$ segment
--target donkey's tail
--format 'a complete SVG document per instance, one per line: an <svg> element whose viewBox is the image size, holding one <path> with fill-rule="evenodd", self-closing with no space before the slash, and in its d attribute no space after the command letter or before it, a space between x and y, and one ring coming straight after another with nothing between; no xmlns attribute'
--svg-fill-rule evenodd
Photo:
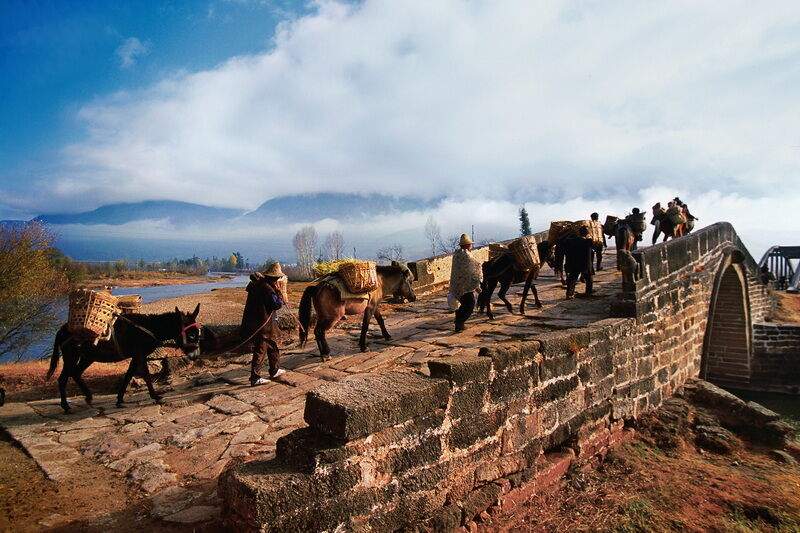
<svg viewBox="0 0 800 533"><path fill-rule="evenodd" d="M69 333L64 327L60 328L56 334L53 347L53 351L50 360L50 365L45 379L49 380L52 376L57 368L60 355L60 348L62 344L68 337Z"/></svg>
<svg viewBox="0 0 800 533"><path fill-rule="evenodd" d="M308 329L310 326L312 301L317 292L317 286L311 285L306 288L301 299L298 315L299 315L300 329L299 335L301 347L304 347L308 337Z"/></svg>

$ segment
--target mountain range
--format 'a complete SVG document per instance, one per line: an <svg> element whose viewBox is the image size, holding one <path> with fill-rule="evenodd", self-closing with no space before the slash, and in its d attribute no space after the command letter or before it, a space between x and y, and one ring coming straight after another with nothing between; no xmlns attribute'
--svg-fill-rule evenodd
<svg viewBox="0 0 800 533"><path fill-rule="evenodd" d="M424 200L413 197L396 197L374 194L366 195L331 193L284 196L271 199L249 212L242 209L222 208L171 200L157 200L132 203L121 203L105 205L90 211L75 213L55 213L39 215L33 219L52 225L80 224L85 225L119 225L142 220L168 220L176 226L234 222L240 220L245 223L262 222L312 223L325 219L347 220L372 217L377 215L428 209L436 206L442 199Z"/></svg>

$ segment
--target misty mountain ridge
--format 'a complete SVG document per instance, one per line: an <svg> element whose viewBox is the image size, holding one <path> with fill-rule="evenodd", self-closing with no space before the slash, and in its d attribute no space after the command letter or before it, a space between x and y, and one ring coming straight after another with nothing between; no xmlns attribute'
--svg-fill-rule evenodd
<svg viewBox="0 0 800 533"><path fill-rule="evenodd" d="M247 212L242 209L222 208L171 200L157 200L129 203L108 204L89 211L71 214L67 213L42 214L34 219L52 225L78 224L83 225L119 225L144 220L160 220L167 219L176 226L243 222L248 223L264 222L311 223L326 219L348 220L373 217L379 215L428 209L436 206L441 199L427 201L412 197L397 197L375 194L366 195L331 193L312 194L287 196L270 199L253 211Z"/></svg>

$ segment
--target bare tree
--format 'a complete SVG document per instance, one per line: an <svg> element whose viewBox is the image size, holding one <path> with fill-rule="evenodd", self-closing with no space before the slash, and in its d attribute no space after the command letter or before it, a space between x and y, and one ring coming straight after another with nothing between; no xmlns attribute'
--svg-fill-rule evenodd
<svg viewBox="0 0 800 533"><path fill-rule="evenodd" d="M339 260L344 258L345 242L342 233L338 231L334 231L327 236L325 242L325 247L326 257L328 261L335 260Z"/></svg>
<svg viewBox="0 0 800 533"><path fill-rule="evenodd" d="M424 228L426 237L430 243L432 255L436 255L438 250L442 248L441 228L440 227L432 215L429 215Z"/></svg>
<svg viewBox="0 0 800 533"><path fill-rule="evenodd" d="M440 239L438 244L441 254L447 254L452 253L459 248L460 239L460 235L451 235L445 240Z"/></svg>
<svg viewBox="0 0 800 533"><path fill-rule="evenodd" d="M293 244L295 249L298 266L302 269L309 279L312 277L312 268L315 258L315 252L317 245L317 234L315 229L311 226L304 226L294 235Z"/></svg>
<svg viewBox="0 0 800 533"><path fill-rule="evenodd" d="M377 259L379 262L383 261L391 263L392 261L396 261L403 262L404 260L403 255L404 251L402 245L395 243L388 247L384 248L378 250L376 254Z"/></svg>

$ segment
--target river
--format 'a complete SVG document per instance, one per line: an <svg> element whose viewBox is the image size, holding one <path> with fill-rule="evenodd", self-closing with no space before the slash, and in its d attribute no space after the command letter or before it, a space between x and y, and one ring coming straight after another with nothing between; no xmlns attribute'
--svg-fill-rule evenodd
<svg viewBox="0 0 800 533"><path fill-rule="evenodd" d="M227 280L196 283L142 287L114 287L111 292L117 296L136 294L142 295L142 303L148 303L158 300L208 292L213 289L245 286L249 280L248 275L237 275ZM57 327L41 341L32 345L22 355L19 361L27 361L36 359L50 354L52 350L52 340L55 334ZM58 313L62 323L67 321L67 302L66 298L59 306ZM16 361L15 357L10 355L0 359L0 365ZM219 274L209 274L209 278L215 278Z"/></svg>

